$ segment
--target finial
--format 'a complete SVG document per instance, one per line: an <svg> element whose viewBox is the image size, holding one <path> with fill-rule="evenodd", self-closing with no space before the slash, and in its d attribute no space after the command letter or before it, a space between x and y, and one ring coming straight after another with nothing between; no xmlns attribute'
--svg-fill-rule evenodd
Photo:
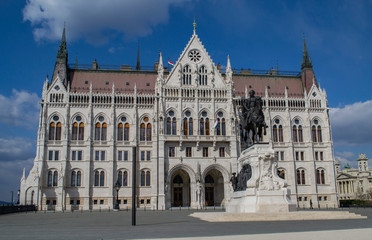
<svg viewBox="0 0 372 240"><path fill-rule="evenodd" d="M194 17L193 28L193 33L196 34L196 27L197 25Z"/></svg>
<svg viewBox="0 0 372 240"><path fill-rule="evenodd" d="M137 57L136 70L141 70L140 63L140 44L138 39L138 46Z"/></svg>

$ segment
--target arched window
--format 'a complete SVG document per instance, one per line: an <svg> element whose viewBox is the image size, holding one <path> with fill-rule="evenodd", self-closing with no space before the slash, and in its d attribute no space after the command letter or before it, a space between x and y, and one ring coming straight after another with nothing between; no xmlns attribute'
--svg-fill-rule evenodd
<svg viewBox="0 0 372 240"><path fill-rule="evenodd" d="M191 83L191 69L189 65L187 65L183 68L182 83L184 85L190 85Z"/></svg>
<svg viewBox="0 0 372 240"><path fill-rule="evenodd" d="M167 124L166 131L167 135L176 135L177 133L176 134L177 129L176 124L177 126L177 121L175 116L174 111L169 111L168 114L167 120Z"/></svg>
<svg viewBox="0 0 372 240"><path fill-rule="evenodd" d="M207 117L208 115L206 111L204 111L201 113L200 120L199 129L200 135L210 135L210 125L209 118Z"/></svg>
<svg viewBox="0 0 372 240"><path fill-rule="evenodd" d="M149 119L148 117L144 117L141 124L140 125L140 141L151 141L152 139L152 127L150 122L149 124Z"/></svg>
<svg viewBox="0 0 372 240"><path fill-rule="evenodd" d="M123 179L122 186L128 186L128 173L129 172L125 171L123 173Z"/></svg>
<svg viewBox="0 0 372 240"><path fill-rule="evenodd" d="M297 119L295 119L294 122L292 129L293 129L293 142L303 142L302 126L300 125L300 121Z"/></svg>
<svg viewBox="0 0 372 240"><path fill-rule="evenodd" d="M107 139L107 123L103 121L105 121L105 120L103 116L100 116L98 119L98 121L95 126L95 140L98 141L106 141Z"/></svg>
<svg viewBox="0 0 372 240"><path fill-rule="evenodd" d="M149 170L145 171L146 170L142 170L141 173L141 186L150 186L150 181L151 175Z"/></svg>
<svg viewBox="0 0 372 240"><path fill-rule="evenodd" d="M298 169L297 172L297 184L299 185L303 185L307 184L305 182L305 170L301 169Z"/></svg>
<svg viewBox="0 0 372 240"><path fill-rule="evenodd" d="M317 169L317 184L325 184L325 171L322 169Z"/></svg>
<svg viewBox="0 0 372 240"><path fill-rule="evenodd" d="M105 180L105 174L103 170L99 171L100 170L96 170L95 173L95 179L94 186L104 186Z"/></svg>
<svg viewBox="0 0 372 240"><path fill-rule="evenodd" d="M72 133L71 140L84 140L84 123L80 121L82 121L81 115L80 117L79 115L75 117L74 122L72 126Z"/></svg>
<svg viewBox="0 0 372 240"><path fill-rule="evenodd" d="M283 142L283 128L281 124L279 119L275 119L274 121L273 130L273 141L276 142Z"/></svg>
<svg viewBox="0 0 372 240"><path fill-rule="evenodd" d="M58 172L56 171L54 171L53 176L53 186L58 186Z"/></svg>
<svg viewBox="0 0 372 240"><path fill-rule="evenodd" d="M199 85L208 85L208 79L207 70L205 66L201 66L199 69Z"/></svg>
<svg viewBox="0 0 372 240"><path fill-rule="evenodd" d="M53 185L53 173L54 172L50 171L48 173L48 184L46 185L51 186Z"/></svg>
<svg viewBox="0 0 372 240"><path fill-rule="evenodd" d="M77 177L76 186L81 186L81 171L78 171L77 173Z"/></svg>
<svg viewBox="0 0 372 240"><path fill-rule="evenodd" d="M186 111L184 115L185 115L184 119L183 120L183 134L186 135L193 135L193 119L192 119L190 111Z"/></svg>
<svg viewBox="0 0 372 240"><path fill-rule="evenodd" d="M226 124L223 112L221 111L217 113L217 122L215 124L216 134L219 135L225 136L226 134Z"/></svg>
<svg viewBox="0 0 372 240"><path fill-rule="evenodd" d="M130 127L126 117L121 117L121 118L118 125L117 134L117 140L120 141L129 141L129 129Z"/></svg>
<svg viewBox="0 0 372 240"><path fill-rule="evenodd" d="M72 171L71 176L71 186L76 186L76 171Z"/></svg>
<svg viewBox="0 0 372 240"><path fill-rule="evenodd" d="M62 125L60 121L59 123L59 117L55 115L54 117L53 115L52 121L49 126L49 140L61 140L61 131Z"/></svg>
<svg viewBox="0 0 372 240"><path fill-rule="evenodd" d="M183 184L183 180L181 176L180 175L176 175L174 179L173 178L173 183L176 184Z"/></svg>
<svg viewBox="0 0 372 240"><path fill-rule="evenodd" d="M298 142L298 134L297 127L295 124L292 129L293 129L293 142Z"/></svg>
<svg viewBox="0 0 372 240"><path fill-rule="evenodd" d="M313 122L312 129L312 138L313 142L322 142L322 132L320 124L318 120L316 118Z"/></svg>

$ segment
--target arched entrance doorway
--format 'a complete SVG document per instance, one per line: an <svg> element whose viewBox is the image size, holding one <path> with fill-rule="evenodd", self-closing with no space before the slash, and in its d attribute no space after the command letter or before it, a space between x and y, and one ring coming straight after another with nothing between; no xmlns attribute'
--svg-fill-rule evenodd
<svg viewBox="0 0 372 240"><path fill-rule="evenodd" d="M171 206L174 207L178 207L182 206L183 207L190 206L190 178L187 172L181 169L175 172L172 176L171 181Z"/></svg>
<svg viewBox="0 0 372 240"><path fill-rule="evenodd" d="M211 169L206 175L205 180L204 178L205 192L205 206L221 206L222 203L224 199L224 181L223 176L219 170L215 169Z"/></svg>

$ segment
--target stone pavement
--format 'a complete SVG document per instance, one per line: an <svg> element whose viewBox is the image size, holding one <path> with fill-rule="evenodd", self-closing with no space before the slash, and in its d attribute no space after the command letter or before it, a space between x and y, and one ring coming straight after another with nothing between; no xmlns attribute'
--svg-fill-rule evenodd
<svg viewBox="0 0 372 240"><path fill-rule="evenodd" d="M336 239L372 239L372 209L353 209L352 211L369 217L365 219L333 220L287 221L232 222L208 222L188 216L194 211L183 210L179 211L137 211L137 226L131 226L131 212L122 211L118 212L93 212L55 213L51 212L23 213L0 215L0 239L71 239L85 240L142 239L227 239L297 239L325 239L329 240Z"/></svg>

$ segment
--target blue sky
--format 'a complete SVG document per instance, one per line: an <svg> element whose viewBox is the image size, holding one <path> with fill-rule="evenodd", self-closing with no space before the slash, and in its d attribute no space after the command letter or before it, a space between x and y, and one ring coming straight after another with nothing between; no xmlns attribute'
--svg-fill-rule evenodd
<svg viewBox="0 0 372 240"><path fill-rule="evenodd" d="M281 70L299 71L302 58L302 39L305 34L310 56L312 60L316 77L322 88L326 89L329 103L336 157L342 164L349 163L355 166L355 160L359 153L365 153L372 159L372 99L371 95L372 29L372 0L337 1L293 1L193 0L139 0L135 1L113 0L102 1L96 0L33 0L25 1L1 0L0 5L1 34L0 43L1 57L0 100L0 200L10 201L10 191L17 191L23 166L30 170L35 153L35 149L39 110L39 102L43 82L48 74L52 74L64 22L66 22L69 58L69 63L74 63L76 56L80 64L91 64L96 58L99 64L119 65L124 64L135 65L138 41L140 42L141 66L153 66L160 48L164 58L176 61L190 38L192 33L192 23L195 17L197 24L197 33L214 61L226 66L226 59L229 54L233 68L269 69L276 66L277 61Z"/></svg>

